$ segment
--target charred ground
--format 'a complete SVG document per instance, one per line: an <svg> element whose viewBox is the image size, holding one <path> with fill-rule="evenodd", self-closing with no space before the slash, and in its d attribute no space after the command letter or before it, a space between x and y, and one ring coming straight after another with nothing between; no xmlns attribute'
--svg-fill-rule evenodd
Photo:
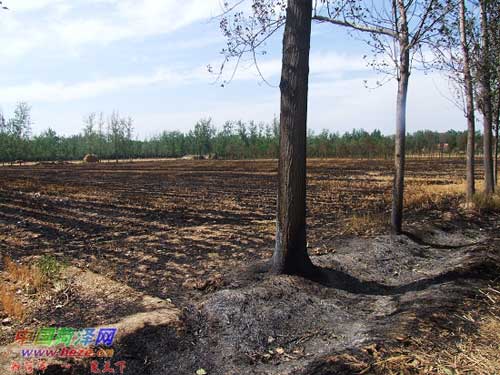
<svg viewBox="0 0 500 375"><path fill-rule="evenodd" d="M310 160L308 175L308 246L315 263L323 268L323 277L320 284L291 277L270 277L247 265L263 269L273 251L276 161L166 161L9 167L0 169L0 251L16 260L25 261L43 254L52 254L70 266L94 272L136 292L170 300L183 310L185 326L181 335L170 329L143 328L124 340L121 354L130 359L134 373L192 373L203 366L211 373L333 373L343 366L327 360L331 354L358 349L363 345L382 340L406 339L409 334L418 334L419 321L429 322L434 314L442 312L448 321L478 300L477 290L492 282L498 272L498 214L480 215L465 213L460 207L465 167L461 159L413 160L408 162L407 213L406 235L396 238L386 237L390 205L391 162L382 160ZM120 304L119 287L102 313L87 313L96 302L75 292L64 309L43 308L37 311L37 321L61 325L99 325L144 311L133 296ZM170 354L159 353L156 346L147 343L152 334ZM101 303L105 303L107 285L99 285ZM9 342L9 335L3 332L2 342Z"/></svg>

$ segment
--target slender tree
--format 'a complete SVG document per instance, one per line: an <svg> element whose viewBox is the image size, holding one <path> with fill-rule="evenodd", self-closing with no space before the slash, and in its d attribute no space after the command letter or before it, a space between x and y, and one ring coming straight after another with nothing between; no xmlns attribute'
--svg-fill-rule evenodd
<svg viewBox="0 0 500 375"><path fill-rule="evenodd" d="M397 9L399 9L399 21L395 23L400 25L395 30L399 30L397 39L399 44L400 54L399 59L398 90L397 95L396 118L395 155L395 173L393 185L393 194L391 220L391 229L394 234L400 234L402 230L403 210L404 182L405 165L406 110L410 72L410 49L411 51L406 5L403 0L397 0Z"/></svg>
<svg viewBox="0 0 500 375"><path fill-rule="evenodd" d="M466 196L467 204L471 205L475 191L475 116L474 97L472 77L471 73L470 52L466 22L466 7L465 0L459 0L459 16L460 38L463 66L463 75L464 89L466 101L466 111L468 135L467 140L467 148L466 177L467 183Z"/></svg>
<svg viewBox="0 0 500 375"><path fill-rule="evenodd" d="M396 78L398 82L396 105L396 128L394 161L395 165L391 221L391 229L394 234L402 233L404 190L405 158L406 130L406 110L412 62L417 55L422 55L422 47L433 43L440 31L438 25L451 8L445 1L433 0L394 0L365 3L359 0L347 0L334 2L325 0L318 3L313 15L315 20L345 27L368 34L367 42L376 56L382 55L386 58L380 62L374 61L372 65Z"/></svg>
<svg viewBox="0 0 500 375"><path fill-rule="evenodd" d="M496 109L494 112L495 131L494 144L493 166L494 174L494 178L495 186L498 186L498 168L499 146L499 141L500 119L500 83L498 83L497 91L496 104ZM498 74L500 75L500 66L499 70Z"/></svg>
<svg viewBox="0 0 500 375"><path fill-rule="evenodd" d="M494 137L494 144L493 148L494 152L493 159L493 165L495 186L498 186L498 164L499 142L500 118L500 6L492 6L491 11L491 16L490 25L492 42L491 44L493 63L492 62L494 78L493 83L494 103L493 120L495 136Z"/></svg>
<svg viewBox="0 0 500 375"><path fill-rule="evenodd" d="M306 134L309 62L313 0L253 0L251 14L248 18L243 12L234 10L242 3L225 3L226 8L220 24L223 33L227 40L227 47L222 51L225 59L221 67L221 73L229 60L236 59L233 75L245 53L251 55L259 73L260 69L257 63L257 54L268 38L284 25L282 72L280 86L281 98L280 117L278 191L276 241L272 264L272 269L276 273L298 274L311 276L315 271L307 253L306 238ZM246 132L244 139L249 141Z"/></svg>
<svg viewBox="0 0 500 375"><path fill-rule="evenodd" d="M19 139L23 139L27 140L31 133L32 129L31 108L29 104L25 102L19 102L16 107L14 111L14 117L9 120L9 124L12 134Z"/></svg>
<svg viewBox="0 0 500 375"><path fill-rule="evenodd" d="M488 196L494 192L494 188L492 148L493 144L492 139L493 110L492 103L491 80L491 61L489 15L489 7L492 3L488 0L479 0L480 14L480 22L481 46L479 68L480 98L480 105L479 107L483 114L483 149L485 181L484 191Z"/></svg>

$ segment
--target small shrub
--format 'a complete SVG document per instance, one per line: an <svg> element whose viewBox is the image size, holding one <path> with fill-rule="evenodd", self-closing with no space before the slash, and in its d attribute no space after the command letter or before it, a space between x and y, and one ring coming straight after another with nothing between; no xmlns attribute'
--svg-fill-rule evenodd
<svg viewBox="0 0 500 375"><path fill-rule="evenodd" d="M62 268L62 264L54 257L49 255L43 255L35 264L36 268L38 268L42 276L50 280L57 278Z"/></svg>

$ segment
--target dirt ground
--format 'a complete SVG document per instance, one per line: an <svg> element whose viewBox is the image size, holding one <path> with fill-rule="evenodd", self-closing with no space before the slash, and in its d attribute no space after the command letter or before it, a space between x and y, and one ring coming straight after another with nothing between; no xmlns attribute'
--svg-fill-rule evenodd
<svg viewBox="0 0 500 375"><path fill-rule="evenodd" d="M421 337L429 329L442 340L442 332L449 332L449 339L458 339L462 333L476 329L459 317L481 309L485 302L480 291L492 286L498 276L499 214L464 213L460 206L465 171L463 160L448 159L440 160L412 160L408 162L405 236L387 237L390 204L391 162L379 160L309 160L308 181L308 247L321 276L315 282L287 276L271 276L265 272L273 249L276 161L196 161L176 160L127 163L0 167L0 252L19 262L29 262L44 254L54 255L66 266L64 278L70 286L47 302L26 303L28 312L23 322L14 321L0 331L0 345L12 343L14 329L47 325L85 327L119 323L123 331L116 359L126 359L128 374L300 374L371 373L373 366L358 367L333 357L347 353L368 364L366 347L373 344L404 346L412 337ZM46 373L89 373L88 365L76 363L68 372L54 366ZM438 369L432 373L447 373Z"/></svg>

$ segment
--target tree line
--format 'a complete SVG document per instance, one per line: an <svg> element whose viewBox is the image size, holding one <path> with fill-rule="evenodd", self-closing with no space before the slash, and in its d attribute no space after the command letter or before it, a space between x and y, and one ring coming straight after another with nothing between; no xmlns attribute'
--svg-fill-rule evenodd
<svg viewBox="0 0 500 375"><path fill-rule="evenodd" d="M130 117L124 117L115 111L108 116L101 113L91 113L84 119L82 131L78 134L69 136L58 135L53 129L49 128L39 134L33 135L30 107L27 103L18 103L11 119L7 120L0 113L0 162L32 161L80 160L87 154L94 154L103 159L158 158L176 158L188 155L210 155L226 159L277 158L279 151L279 123L277 119L267 123L251 121L227 121L220 127L216 127L211 119L202 119L195 124L193 129L187 132L175 131L165 131L155 136L142 140L134 138L134 120ZM368 132L362 129L355 129L343 134L326 130L316 133L309 131L307 138L307 153L308 157L331 158L392 158L393 151L394 136L383 135L379 130ZM451 130L444 133L428 130L407 134L407 151L410 155L428 157L465 155L467 147L467 132ZM482 151L482 135L478 132L476 136L476 151L479 155Z"/></svg>

